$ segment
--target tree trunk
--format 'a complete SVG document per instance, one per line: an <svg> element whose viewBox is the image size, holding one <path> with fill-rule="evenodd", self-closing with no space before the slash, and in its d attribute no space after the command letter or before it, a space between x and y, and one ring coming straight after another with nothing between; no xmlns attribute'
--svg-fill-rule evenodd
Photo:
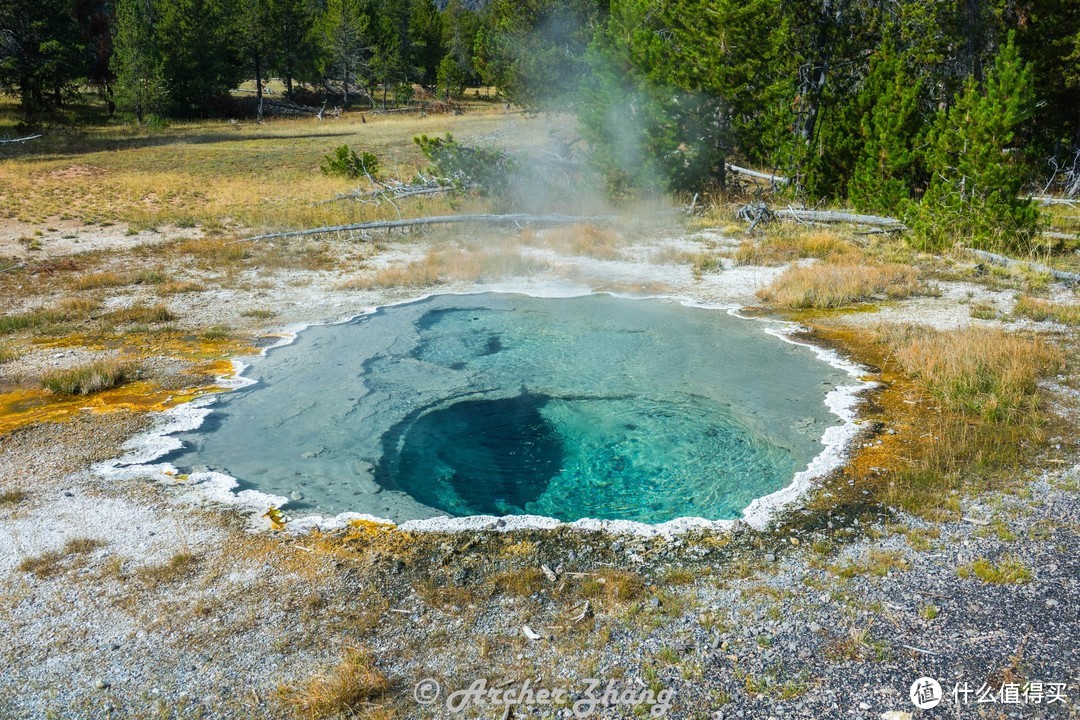
<svg viewBox="0 0 1080 720"><path fill-rule="evenodd" d="M261 123L263 119L263 87L261 75L261 58L257 49L253 54L257 95L257 120Z"/></svg>
<svg viewBox="0 0 1080 720"><path fill-rule="evenodd" d="M348 63L347 57L343 57L343 102L342 109L344 110L348 108Z"/></svg>

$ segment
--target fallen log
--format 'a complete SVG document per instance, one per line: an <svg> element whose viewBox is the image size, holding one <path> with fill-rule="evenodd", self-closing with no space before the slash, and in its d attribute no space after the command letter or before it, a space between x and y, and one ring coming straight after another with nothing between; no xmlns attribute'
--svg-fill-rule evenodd
<svg viewBox="0 0 1080 720"><path fill-rule="evenodd" d="M890 228L900 231L907 230L906 226L896 218L834 211L820 211L789 208L772 211L775 216L790 217L800 221L832 223L848 223Z"/></svg>
<svg viewBox="0 0 1080 720"><path fill-rule="evenodd" d="M760 220L775 217L789 217L801 222L847 223L881 227L889 231L903 231L907 229L903 223L894 218L834 211L825 211L798 209L789 207L770 211L764 203L755 203L741 207L737 213L737 217L746 221L754 221L754 225Z"/></svg>
<svg viewBox="0 0 1080 720"><path fill-rule="evenodd" d="M616 219L615 215L584 216L512 214L465 214L463 215L435 216L387 221L376 221L266 234L245 238L241 241L253 241L306 236L338 232L376 230L458 223L559 225L592 222L610 222Z"/></svg>
<svg viewBox="0 0 1080 720"><path fill-rule="evenodd" d="M37 134L35 135L26 136L18 138L0 138L0 144L9 144L22 143L26 142L30 140L41 138L43 134Z"/></svg>
<svg viewBox="0 0 1080 720"><path fill-rule="evenodd" d="M378 190L338 194L334 198L316 203L322 205L345 200L354 200L358 201L388 199L395 200L418 196L431 195L463 189L468 189L450 185L414 188L409 186L393 187L386 190Z"/></svg>
<svg viewBox="0 0 1080 720"><path fill-rule="evenodd" d="M1080 273L1058 270L1047 266L1032 262L1017 260L998 254L972 248L964 247L963 249L975 255L992 263L1008 267L1025 266L1034 271L1048 274L1057 279L1072 283L1080 283Z"/></svg>
<svg viewBox="0 0 1080 720"><path fill-rule="evenodd" d="M1080 199L1070 198L1060 198L1048 196L1031 196L1027 198L1034 202L1036 202L1045 206L1058 205L1063 205L1074 206L1078 203L1080 203Z"/></svg>
<svg viewBox="0 0 1080 720"><path fill-rule="evenodd" d="M767 181L772 184L777 185L786 185L790 183L789 179L785 177L752 170L729 164L726 167L730 172L741 175Z"/></svg>

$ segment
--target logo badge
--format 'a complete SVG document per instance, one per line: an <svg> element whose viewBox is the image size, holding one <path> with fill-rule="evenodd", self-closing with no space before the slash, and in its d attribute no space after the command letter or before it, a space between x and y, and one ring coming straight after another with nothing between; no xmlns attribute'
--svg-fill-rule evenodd
<svg viewBox="0 0 1080 720"><path fill-rule="evenodd" d="M919 709L931 709L939 705L943 698L942 690L940 685L935 679L928 677L921 677L912 684L910 690L910 698L912 703Z"/></svg>

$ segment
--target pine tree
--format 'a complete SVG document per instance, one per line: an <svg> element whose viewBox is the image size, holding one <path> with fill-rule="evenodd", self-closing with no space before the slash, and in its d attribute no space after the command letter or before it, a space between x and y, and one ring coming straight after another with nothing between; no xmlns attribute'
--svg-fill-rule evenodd
<svg viewBox="0 0 1080 720"><path fill-rule="evenodd" d="M261 122L263 114L263 98L264 82L268 73L276 47L276 38L272 24L270 4L269 0L242 0L237 6L237 22L236 29L244 58L255 80L257 101L257 117Z"/></svg>
<svg viewBox="0 0 1080 720"><path fill-rule="evenodd" d="M62 106L65 93L87 74L88 64L79 26L76 22L71 0L3 0L0 4L0 91L19 96L24 110L29 111L51 106Z"/></svg>
<svg viewBox="0 0 1080 720"><path fill-rule="evenodd" d="M848 184L848 196L854 207L862 211L894 216L901 215L912 193L918 169L916 148L923 130L919 106L922 84L907 72L891 41L886 41L872 59L870 73L861 95L871 102L870 110L862 119L860 136L863 145L851 179Z"/></svg>
<svg viewBox="0 0 1080 720"><path fill-rule="evenodd" d="M114 101L121 112L133 115L139 123L161 111L167 101L163 61L154 36L154 23L151 0L119 0L116 6L116 17L113 29L113 52L110 65L115 77L113 88Z"/></svg>
<svg viewBox="0 0 1080 720"><path fill-rule="evenodd" d="M315 33L315 14L308 0L269 0L269 20L272 30L275 51L274 68L284 81L287 97L292 100L294 91L294 81L298 79L309 80L316 76L315 69L318 51Z"/></svg>
<svg viewBox="0 0 1080 720"><path fill-rule="evenodd" d="M927 163L932 178L913 219L916 242L921 248L937 250L958 242L984 248L1025 251L1038 228L1039 214L1029 200L1019 198L1024 178L1024 169L1015 158L1014 138L1017 130L1034 110L1030 67L1019 58L1012 33L1006 44L1001 47L983 86L970 77L952 107L939 113L931 133Z"/></svg>
<svg viewBox="0 0 1080 720"><path fill-rule="evenodd" d="M236 31L236 5L224 0L159 0L153 4L157 18L155 30L164 60L164 72L168 87L171 112L178 117L206 116L212 113L215 102L228 95L244 76L241 47Z"/></svg>
<svg viewBox="0 0 1080 720"><path fill-rule="evenodd" d="M322 19L321 28L324 55L323 76L341 82L343 105L348 107L350 84L356 84L367 61L366 37L369 25L369 16L364 12L359 0L328 0L327 7Z"/></svg>

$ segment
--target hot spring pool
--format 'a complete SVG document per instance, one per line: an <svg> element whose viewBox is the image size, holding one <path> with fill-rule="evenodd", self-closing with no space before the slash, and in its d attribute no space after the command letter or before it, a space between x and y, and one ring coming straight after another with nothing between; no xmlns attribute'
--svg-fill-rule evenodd
<svg viewBox="0 0 1080 720"><path fill-rule="evenodd" d="M821 451L823 430L840 422L825 406L825 393L851 379L845 372L817 359L812 351L763 332L763 324L669 300L638 300L599 295L557 299L491 293L472 295L443 295L381 309L343 324L307 328L293 342L260 358L244 373L255 383L220 397L199 430L181 435L185 447L165 459L184 471L208 467L236 477L242 487L293 498L288 508L330 514L353 510L397 522L445 515L540 515L569 521L588 517L657 523L688 516L717 520L737 517L752 500L782 488Z"/></svg>

